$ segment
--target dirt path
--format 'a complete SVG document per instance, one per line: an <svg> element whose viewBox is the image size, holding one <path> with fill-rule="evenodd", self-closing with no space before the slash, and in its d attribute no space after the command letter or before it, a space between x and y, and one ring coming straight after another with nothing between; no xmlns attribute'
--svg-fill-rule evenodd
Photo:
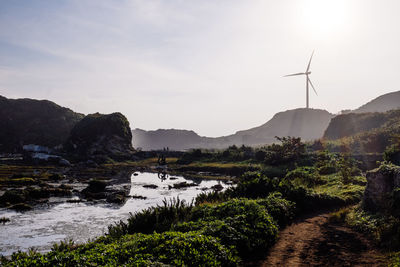
<svg viewBox="0 0 400 267"><path fill-rule="evenodd" d="M276 244L272 247L267 258L260 266L288 266L292 267L297 266L385 266L384 261L384 257L380 252L376 250L372 243L360 234L340 224L332 223L328 221L329 214L323 214L305 219L293 224L285 229L280 233L280 237Z"/></svg>

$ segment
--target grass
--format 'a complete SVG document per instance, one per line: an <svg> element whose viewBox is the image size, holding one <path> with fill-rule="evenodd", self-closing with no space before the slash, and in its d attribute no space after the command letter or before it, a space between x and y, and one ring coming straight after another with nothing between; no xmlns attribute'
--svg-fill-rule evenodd
<svg viewBox="0 0 400 267"><path fill-rule="evenodd" d="M203 172L221 173L220 177L237 176L237 185L223 192L202 193L196 199L196 204L183 202L178 199L170 201L164 201L163 205L149 208L131 215L127 221L121 221L109 226L108 233L94 241L81 245L65 243L54 247L50 253L44 254L33 253L29 254L19 253L13 255L11 261L3 260L4 265L15 266L26 266L39 264L43 266L64 265L104 265L113 266L126 265L143 266L164 264L184 266L234 266L240 264L242 260L265 254L277 239L279 229L290 223L294 218L307 212L314 212L319 209L343 206L360 201L365 187L365 178L351 175L344 180L339 168L325 168L323 174L320 173L321 167L334 163L328 160L319 162L312 157L306 157L308 161L293 162L269 166L249 160L233 162L220 160L215 162L204 160L192 161L178 164L178 158L167 158L168 168L175 174L184 172L203 177L217 178L213 175L198 173ZM157 166L157 158L149 158L141 161L106 164L94 169L95 173L102 171L113 171L119 168L149 168ZM348 217L350 211L344 211L337 214L336 219L341 220Z"/></svg>
<svg viewBox="0 0 400 267"><path fill-rule="evenodd" d="M353 176L351 183L347 184L343 184L341 176L337 173L333 174L320 176L325 183L320 185L315 186L313 189L317 194L321 194L339 198L350 204L351 203L355 203L361 200L365 189L365 185L360 185L360 183L366 183L365 177L359 176Z"/></svg>

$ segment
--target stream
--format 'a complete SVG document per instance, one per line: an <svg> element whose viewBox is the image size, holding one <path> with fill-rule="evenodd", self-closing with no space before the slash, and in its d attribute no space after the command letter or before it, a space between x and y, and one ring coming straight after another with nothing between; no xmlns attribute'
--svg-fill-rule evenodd
<svg viewBox="0 0 400 267"><path fill-rule="evenodd" d="M126 220L129 216L130 211L133 213L149 207L162 204L164 199L170 199L179 197L180 199L190 203L198 194L204 191L210 191L210 187L219 183L225 190L229 185L222 181L213 180L187 179L181 176L173 176L166 179L160 179L157 173L138 173L138 176L131 175L131 184L125 184L131 187L129 196L143 196L147 199L130 198L122 205L102 203L93 204L89 202L69 203L64 201L51 206L36 207L30 211L21 213L6 209L0 209L0 217L6 217L11 220L4 225L0 224L0 255L6 256L18 251L26 251L30 248L34 248L40 252L44 252L49 251L54 243L71 239L76 243L81 243L97 237L103 234L107 231L107 226L121 220ZM189 183L196 183L196 186L181 188L182 189L171 188L174 184L187 181ZM145 188L144 185L156 185L158 188Z"/></svg>

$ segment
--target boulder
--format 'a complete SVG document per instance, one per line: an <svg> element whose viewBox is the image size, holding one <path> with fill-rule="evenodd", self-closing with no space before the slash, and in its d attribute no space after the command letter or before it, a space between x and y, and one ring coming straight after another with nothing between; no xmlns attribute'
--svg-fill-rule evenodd
<svg viewBox="0 0 400 267"><path fill-rule="evenodd" d="M394 198L396 193L400 187L400 167L390 164L382 164L380 167L371 171L367 172L366 179L367 177L367 185L364 193L363 204L365 209L376 212L379 211L383 212L387 211L392 212L395 204Z"/></svg>
<svg viewBox="0 0 400 267"><path fill-rule="evenodd" d="M110 203L122 204L125 203L126 198L125 193L124 191L119 191L111 193L110 193L107 197L106 201Z"/></svg>

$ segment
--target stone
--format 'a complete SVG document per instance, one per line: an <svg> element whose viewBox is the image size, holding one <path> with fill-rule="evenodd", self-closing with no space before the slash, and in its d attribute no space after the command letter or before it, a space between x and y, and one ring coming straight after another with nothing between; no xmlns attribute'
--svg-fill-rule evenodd
<svg viewBox="0 0 400 267"><path fill-rule="evenodd" d="M363 204L365 209L372 211L388 211L392 208L393 202L393 191L400 187L400 167L393 165L383 164L378 168L368 172L366 176L367 180L367 185L364 193Z"/></svg>

